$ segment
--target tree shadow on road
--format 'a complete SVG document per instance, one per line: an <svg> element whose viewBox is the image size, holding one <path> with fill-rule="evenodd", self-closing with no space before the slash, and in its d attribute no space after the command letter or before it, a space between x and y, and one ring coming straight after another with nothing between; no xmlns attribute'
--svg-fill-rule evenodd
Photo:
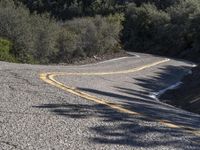
<svg viewBox="0 0 200 150"><path fill-rule="evenodd" d="M196 128L200 128L200 116L196 114L190 113L170 105L160 102L148 96L152 92L157 92L179 81L184 75L188 74L189 69L190 68L185 66L177 67L171 66L167 66L165 67L159 68L159 72L157 72L152 76L148 76L144 78L133 78L136 82L133 83L139 86L144 90L135 90L125 86L127 85L118 86L114 86L116 92L101 91L99 90L87 88L78 88L79 90L87 92L91 94L100 95L108 97L108 99L117 99L117 101L120 101L124 103L123 106L124 107L130 110L133 110L140 113L152 118L157 119L169 120L170 121L175 123L175 124L187 126Z"/></svg>
<svg viewBox="0 0 200 150"><path fill-rule="evenodd" d="M144 117L138 116L133 116L121 113L111 109L102 105L95 104L91 105L71 104L64 103L66 104L48 104L34 107L36 108L49 109L54 115L60 115L67 118L81 119L85 119L96 118L98 121L98 123L93 120L93 126L88 127L89 131L96 135L95 137L88 137L88 140L93 143L106 144L123 145L130 146L136 148L136 147L151 148L157 148L160 146L167 146L172 148L187 149L186 147L189 145L192 145L191 150L198 150L200 145L197 143L200 138L193 136L189 134L184 134L184 131L173 129L168 128L163 126L158 126L157 123ZM181 141L186 138L188 140Z"/></svg>
<svg viewBox="0 0 200 150"><path fill-rule="evenodd" d="M132 79L136 80L136 84L143 88L147 92L156 92L165 88L177 82L190 72L191 67L185 66L177 66L179 67L169 65L168 66L162 67L159 68L159 71L156 72L152 75L146 76L143 78L134 78Z"/></svg>
<svg viewBox="0 0 200 150"><path fill-rule="evenodd" d="M95 121L93 126L88 127L90 132L93 132L97 135L94 137L88 137L90 141L94 143L107 144L124 145L136 147L153 148L158 148L160 146L167 146L173 149L184 149L199 150L200 145L199 144L200 138L191 134L187 133L183 130L169 128L161 125L153 120L161 119L164 120L168 120L177 124L198 128L199 130L200 122L200 116L195 114L186 112L169 105L165 104L155 100L148 97L148 93L157 90L164 88L175 81L188 71L183 66L181 69L172 66L168 66L164 68L160 68L160 72L156 73L156 76L152 77L142 78L133 78L138 82L134 83L142 87L145 91L134 90L130 88L123 85L119 87L114 86L117 92L102 91L83 87L78 89L86 92L90 94L94 94L100 96L98 97L105 96L109 99L116 99L124 102L123 107L137 112L146 116L134 116L126 114L121 113L110 108L102 105L96 104L68 104L67 102L63 104L45 104L38 106L33 106L36 108L47 109L56 115L61 115L61 116L79 119L89 119L93 117L98 119L102 123L95 124Z"/></svg>

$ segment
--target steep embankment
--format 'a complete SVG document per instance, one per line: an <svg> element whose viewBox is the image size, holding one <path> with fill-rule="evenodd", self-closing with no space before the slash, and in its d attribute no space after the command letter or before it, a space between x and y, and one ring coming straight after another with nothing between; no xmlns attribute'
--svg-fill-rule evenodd
<svg viewBox="0 0 200 150"><path fill-rule="evenodd" d="M200 113L200 66L198 66L192 69L192 74L190 74L186 76L182 79L182 83L183 83L179 88L172 90L167 91L167 92L162 95L161 95L160 99L165 102L182 108L196 113Z"/></svg>

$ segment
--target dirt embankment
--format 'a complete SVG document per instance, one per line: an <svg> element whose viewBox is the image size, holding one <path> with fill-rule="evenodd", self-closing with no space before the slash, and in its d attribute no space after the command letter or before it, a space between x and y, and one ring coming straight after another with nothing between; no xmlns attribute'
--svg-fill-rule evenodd
<svg viewBox="0 0 200 150"><path fill-rule="evenodd" d="M161 101L163 101L172 105L188 110L192 112L199 113L200 115L200 65L192 69L192 74L190 74L186 76L182 79L182 83L183 83L179 88L172 90L170 90L165 93L160 97Z"/></svg>

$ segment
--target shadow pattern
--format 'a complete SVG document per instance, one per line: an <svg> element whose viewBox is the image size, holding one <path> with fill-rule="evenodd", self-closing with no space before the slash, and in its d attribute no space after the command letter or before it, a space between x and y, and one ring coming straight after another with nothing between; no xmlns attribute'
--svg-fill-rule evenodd
<svg viewBox="0 0 200 150"><path fill-rule="evenodd" d="M100 118L103 124L92 126L94 127L88 127L91 132L95 132L96 137L89 137L89 140L93 143L107 144L124 145L133 147L154 148L161 146L168 146L174 149L199 150L200 146L200 138L189 134L185 134L182 130L173 129L162 126L158 127L154 121L147 119L150 118L168 120L177 124L196 128L200 129L200 116L196 114L190 113L174 107L155 100L148 97L149 92L154 92L161 89L166 87L176 82L182 78L188 71L190 69L184 66L181 67L167 66L160 68L159 72L156 73L156 76L143 78L134 78L132 79L138 82L133 83L139 85L145 90L141 91L134 90L129 88L124 85L117 87L113 86L117 92L113 92L103 91L87 88L77 88L80 90L87 92L91 94L96 94L100 96L106 96L109 98L116 99L122 101L124 101L123 106L128 109L144 114L149 117L136 116L132 116L118 112L102 105L96 104L70 104L66 102L62 104L45 104L38 106L32 106L35 108L43 109L47 109L56 115L60 115L68 118L85 119L93 117ZM182 142L181 139L188 139Z"/></svg>

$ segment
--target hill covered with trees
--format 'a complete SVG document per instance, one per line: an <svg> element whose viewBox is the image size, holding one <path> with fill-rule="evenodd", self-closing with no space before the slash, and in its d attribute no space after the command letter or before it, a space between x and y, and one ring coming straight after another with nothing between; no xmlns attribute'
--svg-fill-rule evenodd
<svg viewBox="0 0 200 150"><path fill-rule="evenodd" d="M162 6L158 7L156 3L156 5L148 3L144 3L140 6L133 4L129 5L126 12L126 19L124 24L123 39L124 47L132 51L139 51L170 56L175 57L179 57L198 61L200 60L199 56L200 52L199 41L200 34L199 33L200 9L200 1L196 0L180 0L167 7Z"/></svg>
<svg viewBox="0 0 200 150"><path fill-rule="evenodd" d="M122 25L123 15L118 13L105 16L96 15L93 17L89 16L62 21L64 20L55 19L48 11L45 13L39 11L40 5L38 6L37 11L30 11L26 6L21 3L10 0L0 0L0 43L5 45L6 49L1 51L0 56L1 60L12 61L26 63L46 63L65 62L69 62L76 58L80 57L83 58L87 56L89 57L94 55L115 52L120 50L120 33L122 29ZM64 16L68 16L67 12Z"/></svg>
<svg viewBox="0 0 200 150"><path fill-rule="evenodd" d="M16 0L15 3L21 2L27 6L30 10L32 12L36 11L41 14L42 13L48 12L48 13L55 18L64 20L69 19L76 17L93 16L98 15L96 14L103 15L108 15L112 13L113 14L119 12L123 12L125 7L126 1L124 0L58 0L50 0L52 1L46 0Z"/></svg>
<svg viewBox="0 0 200 150"><path fill-rule="evenodd" d="M188 59L195 61L199 61L200 46L199 42L200 38L199 30L200 14L200 1L196 0L108 0L71 0L67 1L63 0L58 1L54 0L0 0L0 43L7 41L9 49L5 50L0 53L0 59L3 60L30 63L72 62L74 58L80 57L83 58L89 56L111 52L115 52L123 49L131 51L144 52Z"/></svg>

